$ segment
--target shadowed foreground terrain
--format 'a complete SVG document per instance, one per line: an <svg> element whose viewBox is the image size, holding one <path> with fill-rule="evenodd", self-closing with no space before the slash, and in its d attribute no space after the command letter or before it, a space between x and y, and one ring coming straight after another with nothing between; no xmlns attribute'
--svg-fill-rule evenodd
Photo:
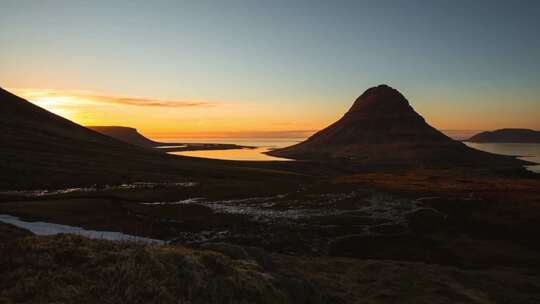
<svg viewBox="0 0 540 304"><path fill-rule="evenodd" d="M99 303L104 301L108 303L329 303L328 299L309 281L299 276L284 274L265 269L253 257L232 258L218 252L197 250L180 247L151 247L134 243L91 240L76 236L65 235L53 237L28 237L0 244L2 255L0 266L2 273L0 280L0 303Z"/></svg>
<svg viewBox="0 0 540 304"><path fill-rule="evenodd" d="M331 303L533 303L540 300L540 278L526 270L504 269L467 270L453 267L410 262L399 262L388 260L363 260L342 258L298 257L287 255L270 254L258 248L245 248L224 244L215 244L207 250L193 249L176 246L147 246L135 243L94 240L68 235L49 237L20 237L0 243L1 256L0 301L6 303L96 303L104 300L108 303ZM0 231L13 229L0 224Z"/></svg>
<svg viewBox="0 0 540 304"><path fill-rule="evenodd" d="M521 168L524 163L512 157L501 157L466 148L432 129L399 98L397 102L420 129L409 129L413 135L396 134L397 127L381 131L391 143L393 137L415 140L404 145L419 153L406 153L397 158L403 163L386 166L384 158L360 159L345 157L350 151L337 142L336 157L286 162L254 162L222 161L173 156L128 144L90 130L50 113L4 91L0 91L1 145L0 215L16 216L28 223L38 221L152 238L168 244L160 246L120 241L91 240L76 235L34 236L26 230L0 223L0 302L13 303L428 303L538 303L540 299L540 177ZM471 161L453 165L447 154L423 164L422 154L442 145ZM363 134L365 130L348 124L347 128L336 128L344 136ZM493 166L478 166L478 155L487 156L481 163L493 161ZM393 144L383 143L379 148L386 150Z"/></svg>
<svg viewBox="0 0 540 304"><path fill-rule="evenodd" d="M164 247L119 242L90 240L75 236L29 237L23 230L0 224L0 237L7 236L1 243L2 300L28 303L57 301L67 303L93 302L100 294L114 303L167 303L179 298L192 303L537 303L540 299L540 248L536 240L540 230L540 179L536 176L497 176L490 172L447 170L404 171L400 172L369 172L338 176L304 184L295 191L264 197L252 197L249 193L228 195L210 189L219 186L201 184L188 187L158 187L150 189L104 189L93 192L77 192L30 197L13 194L1 196L0 214L13 214L28 220L38 220L84 227L90 229L117 231L167 240L172 244ZM185 264L194 259L195 265Z"/></svg>
<svg viewBox="0 0 540 304"><path fill-rule="evenodd" d="M10 190L19 189L29 189L58 188L97 184L115 184L128 182L171 181L191 181L199 179L210 180L215 179L219 180L234 177L236 183L259 183L267 177L278 179L286 182L292 174L282 171L258 168L251 163L231 162L175 156L125 143L81 126L45 110L0 88L0 189Z"/></svg>

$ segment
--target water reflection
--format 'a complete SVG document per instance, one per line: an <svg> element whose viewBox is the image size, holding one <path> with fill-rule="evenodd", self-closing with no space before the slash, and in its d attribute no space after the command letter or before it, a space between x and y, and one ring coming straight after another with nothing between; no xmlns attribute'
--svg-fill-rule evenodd
<svg viewBox="0 0 540 304"><path fill-rule="evenodd" d="M288 159L275 157L264 154L264 152L271 150L267 147L257 147L259 148L247 149L214 150L189 151L175 152L170 152L170 154L181 155L186 156L208 158L228 160L258 161L291 161Z"/></svg>
<svg viewBox="0 0 540 304"><path fill-rule="evenodd" d="M22 220L15 216L4 214L0 214L0 222L7 223L28 230L37 235L52 235L69 233L84 236L89 238L98 239L130 241L143 242L143 243L159 245L165 244L165 241L126 234L120 232L88 230L80 227L35 221L35 222Z"/></svg>

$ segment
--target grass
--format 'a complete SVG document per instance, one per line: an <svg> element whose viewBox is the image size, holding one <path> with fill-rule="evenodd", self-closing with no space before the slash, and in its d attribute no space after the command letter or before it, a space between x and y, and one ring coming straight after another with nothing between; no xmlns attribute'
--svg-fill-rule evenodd
<svg viewBox="0 0 540 304"><path fill-rule="evenodd" d="M166 246L161 247L144 245L130 242L117 242L101 240L92 240L72 235L61 235L50 237L27 237L5 242L0 245L2 259L0 261L0 303L269 303L323 303L324 299L309 282L300 277L288 276L265 271L258 264L251 260L233 259L217 252Z"/></svg>
<svg viewBox="0 0 540 304"><path fill-rule="evenodd" d="M529 274L525 271L508 268L500 268L480 270L466 270L453 267L410 262L401 262L386 260L365 260L342 258L312 257L299 259L291 256L275 256L274 261L279 270L288 272L303 276L326 288L334 298L339 298L345 303L363 303L367 304L388 303L472 303L476 304L507 303L537 303L540 299L540 277L536 274Z"/></svg>
<svg viewBox="0 0 540 304"><path fill-rule="evenodd" d="M239 257L219 249L204 250L175 246L148 246L137 243L99 240L92 240L72 235L64 235L45 237L30 237L24 233L0 243L0 303L247 303L446 303L536 303L540 298L540 281L538 275L523 269L503 268L472 270L421 263L327 257L302 257L283 255L272 255L273 265L269 268L263 267L248 257ZM0 231L13 228L0 224Z"/></svg>

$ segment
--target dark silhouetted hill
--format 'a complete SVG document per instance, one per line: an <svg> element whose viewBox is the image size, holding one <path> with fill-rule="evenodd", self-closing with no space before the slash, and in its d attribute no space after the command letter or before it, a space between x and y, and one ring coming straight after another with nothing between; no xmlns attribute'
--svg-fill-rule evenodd
<svg viewBox="0 0 540 304"><path fill-rule="evenodd" d="M108 136L137 146L146 147L154 147L162 145L162 143L156 142L147 138L138 132L136 128L117 126L86 126L90 129Z"/></svg>
<svg viewBox="0 0 540 304"><path fill-rule="evenodd" d="M537 131L529 129L506 128L504 129L499 129L494 131L490 131L482 132L473 136L466 141L470 142L485 143L540 143L540 131Z"/></svg>
<svg viewBox="0 0 540 304"><path fill-rule="evenodd" d="M238 181L244 178L253 181L283 174L275 171L253 168L252 164L241 164L222 161L175 156L128 144L79 125L39 107L0 88L0 189L32 189L94 184L107 184L134 181L174 181L199 178L214 178L233 177Z"/></svg>
<svg viewBox="0 0 540 304"><path fill-rule="evenodd" d="M282 157L297 159L345 159L371 165L417 165L422 164L432 166L483 165L519 166L524 163L511 157L504 157L476 150L450 138L428 124L411 106L405 97L398 91L386 85L381 85L366 90L354 103L348 112L340 119L328 127L318 132L303 142L289 147L273 150L269 154Z"/></svg>

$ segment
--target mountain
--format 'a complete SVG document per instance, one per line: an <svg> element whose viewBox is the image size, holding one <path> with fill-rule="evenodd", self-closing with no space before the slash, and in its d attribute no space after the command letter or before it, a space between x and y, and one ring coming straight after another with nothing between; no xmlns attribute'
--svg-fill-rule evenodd
<svg viewBox="0 0 540 304"><path fill-rule="evenodd" d="M497 164L503 166L519 166L524 163L511 157L500 156L472 149L463 144L448 137L428 124L423 117L413 109L406 98L398 91L386 85L380 85L366 90L353 104L349 110L341 119L302 142L298 144L268 152L268 154L281 157L296 159L345 159L369 165L416 165L423 164L432 166L471 165Z"/></svg>
<svg viewBox="0 0 540 304"><path fill-rule="evenodd" d="M97 184L111 184L138 181L181 181L199 179L233 178L237 181L256 181L271 178L284 178L282 173L265 169L254 168L252 164L231 163L223 161L176 156L132 145L115 139L84 127L45 110L5 90L0 88L0 189L9 190L55 188Z"/></svg>
<svg viewBox="0 0 540 304"><path fill-rule="evenodd" d="M81 126L35 105L0 88L0 189L25 188L54 187L67 184L72 185L94 183L112 183L139 177L143 174L145 169L149 169L147 176L155 177L150 168L160 168L164 158L160 153L130 145Z"/></svg>
<svg viewBox="0 0 540 304"><path fill-rule="evenodd" d="M162 143L156 142L149 139L144 136L138 132L136 128L117 126L87 126L87 128L108 136L137 146L146 147L154 147L162 145Z"/></svg>
<svg viewBox="0 0 540 304"><path fill-rule="evenodd" d="M254 148L249 146L244 146L233 144L203 143L187 143L165 142L157 142L147 138L138 132L136 128L117 126L87 126L87 128L108 136L133 145L146 148L157 148L161 152L174 152L189 151L212 150L228 150L233 149Z"/></svg>
<svg viewBox="0 0 540 304"><path fill-rule="evenodd" d="M504 129L500 129L493 131L488 131L479 133L473 136L466 141L470 142L485 143L540 143L540 131L528 129L506 128Z"/></svg>

